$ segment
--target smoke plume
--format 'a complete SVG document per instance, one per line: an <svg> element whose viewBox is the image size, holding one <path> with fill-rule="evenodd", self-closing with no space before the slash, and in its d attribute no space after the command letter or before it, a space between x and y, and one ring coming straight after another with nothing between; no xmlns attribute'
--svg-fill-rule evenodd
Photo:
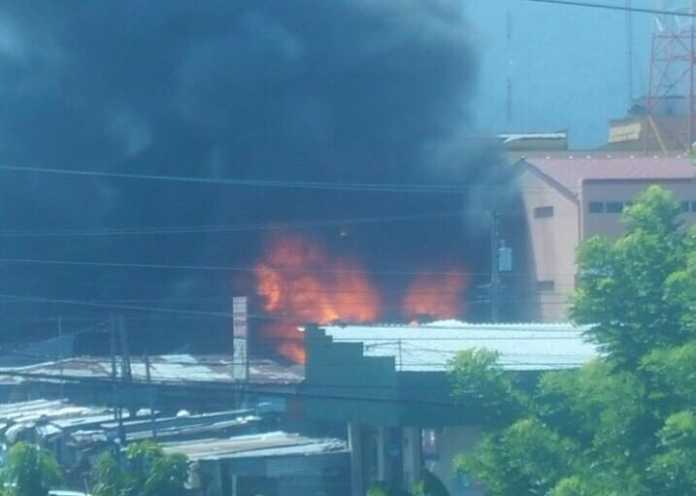
<svg viewBox="0 0 696 496"><path fill-rule="evenodd" d="M409 194L384 192L314 191L183 184L8 172L1 172L0 217L3 229L39 232L72 229L86 231L126 226L138 228L271 223L291 229L298 220L345 219L416 215L435 212L470 212L468 193L473 186L494 193L503 181L497 153L471 139L470 118L476 79L476 60L461 0L212 0L196 3L185 0L98 2L14 1L0 5L0 163L10 165L170 175L351 183L432 184L462 185L462 195ZM204 272L23 265L6 265L2 283L5 293L227 311L231 295L254 293L254 267L269 238L261 231L103 236L3 237L3 257L111 261L139 263L230 265L241 268L238 272ZM443 267L485 267L487 236L461 215L422 220L342 225L314 230L336 255L358 259L370 270L427 268L435 260ZM168 333L173 326L183 330L180 342L209 340L228 333L229 322L186 320L161 324L161 314L138 314L132 325L149 337ZM74 307L11 304L5 309L18 321L39 314L83 315ZM377 280L384 293L408 286L408 281ZM89 316L103 315L106 311L90 310Z"/></svg>

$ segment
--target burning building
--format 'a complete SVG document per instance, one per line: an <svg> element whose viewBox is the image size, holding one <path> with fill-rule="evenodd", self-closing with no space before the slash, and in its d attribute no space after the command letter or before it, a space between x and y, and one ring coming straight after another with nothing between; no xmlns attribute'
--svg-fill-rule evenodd
<svg viewBox="0 0 696 496"><path fill-rule="evenodd" d="M94 324L114 305L127 315L134 351L166 352L186 346L193 351L230 349L231 323L218 315L229 312L232 294L258 295L251 307L251 324L259 343L301 361L301 352L285 329L303 322L399 320L407 322L432 317L483 318L487 304L477 292L490 278L490 241L486 210L508 199L514 189L498 152L472 138L470 115L475 103L476 51L460 0L258 2L208 2L202 6L176 0L147 3L128 1L99 6L88 4L37 9L20 2L6 2L0 9L0 30L14 41L0 49L4 89L5 116L0 122L2 162L87 171L80 176L4 170L0 198L3 227L13 233L3 240L3 257L23 260L7 264L2 278L7 294L20 296L3 309L16 337L26 336L32 324L36 335L56 334L55 322L30 324L29 318L63 316L65 333ZM140 175L138 180L90 175L104 171ZM204 181L144 179L149 178L208 178ZM177 316L156 309L177 308Z"/></svg>
<svg viewBox="0 0 696 496"><path fill-rule="evenodd" d="M273 237L262 259L256 267L257 289L270 322L258 327L264 335L261 340L291 360L304 362L304 350L298 326L309 322L323 324L346 322L371 322L387 319L400 321L437 318L442 319L458 317L465 314L469 272L453 270L442 272L400 272L372 273L356 259L329 255L322 246L298 235L282 235ZM379 276L400 276L399 288L384 282Z"/></svg>

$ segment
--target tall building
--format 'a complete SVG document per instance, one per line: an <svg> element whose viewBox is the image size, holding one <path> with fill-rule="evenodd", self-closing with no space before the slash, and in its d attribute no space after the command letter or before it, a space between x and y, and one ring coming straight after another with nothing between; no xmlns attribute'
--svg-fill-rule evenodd
<svg viewBox="0 0 696 496"><path fill-rule="evenodd" d="M525 317L531 320L552 321L567 320L568 300L576 285L576 250L581 241L596 235L615 237L624 232L620 217L624 208L632 202L638 194L652 184L658 184L672 191L681 204L685 222L689 224L696 222L696 168L685 155L666 157L652 157L625 155L571 155L567 152L562 154L523 158L517 164L520 174L527 238L521 265L528 285L524 307L528 313Z"/></svg>

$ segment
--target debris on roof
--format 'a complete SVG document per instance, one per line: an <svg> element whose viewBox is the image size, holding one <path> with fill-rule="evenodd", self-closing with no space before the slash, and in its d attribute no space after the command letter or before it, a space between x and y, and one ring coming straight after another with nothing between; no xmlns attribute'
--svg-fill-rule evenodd
<svg viewBox="0 0 696 496"><path fill-rule="evenodd" d="M341 453L348 453L347 442L337 439L318 439L305 437L297 434L279 431L268 433L233 437L228 439L205 439L194 441L167 443L161 444L166 453L177 453L186 455L191 461L210 460L219 460L235 458L253 458L291 456L308 456Z"/></svg>

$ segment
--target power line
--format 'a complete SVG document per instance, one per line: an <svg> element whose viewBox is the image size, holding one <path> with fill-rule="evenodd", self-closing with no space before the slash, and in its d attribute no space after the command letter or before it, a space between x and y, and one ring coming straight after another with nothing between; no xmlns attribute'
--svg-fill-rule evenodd
<svg viewBox="0 0 696 496"><path fill-rule="evenodd" d="M41 297L6 294L0 294L0 298L4 298L11 301L27 303L67 305L106 309L113 309L138 312L167 314L197 317L220 318L231 319L235 316L230 312L191 310L135 305L101 303L92 301ZM284 323L295 325L306 324L309 319L294 315L248 315L249 319ZM542 303L546 305L567 305L566 301L550 301ZM371 324L351 324L342 322L329 325L340 326L354 325L359 326L367 326ZM487 303L487 300L464 302L468 304ZM527 299L504 299L508 302L521 301L530 301Z"/></svg>
<svg viewBox="0 0 696 496"><path fill-rule="evenodd" d="M563 0L523 0L529 2L560 5L608 10L649 14L660 15L666 15L678 17L685 17L692 18L696 17L696 14L683 11L673 11L660 9L633 7L590 2Z"/></svg>
<svg viewBox="0 0 696 496"><path fill-rule="evenodd" d="M301 398L326 400L371 402L401 404L418 404L430 406L455 407L465 406L462 402L452 401L447 402L422 399L422 389L415 389L393 388L373 385L313 384L304 385L300 384L290 384L297 389L293 391L266 390L267 385L247 382L225 382L195 381L195 383L184 383L176 381L160 381L156 382L156 386L172 387L197 394L204 392L215 392L223 394L234 394L239 392L264 396L274 396L288 398ZM150 383L138 380L129 381L127 385L123 384L121 377L114 379L106 377L88 377L72 375L0 370L0 376L56 381L57 380L80 384L115 385L119 387L146 388L153 387ZM417 397L379 397L354 394L339 395L327 393L309 392L324 389L344 389L361 391L386 389L398 393L415 393ZM568 364L528 364L553 367L563 366L567 368ZM466 395L479 394L474 391L468 391ZM515 365L529 365L523 363L519 363ZM572 364L578 366L583 364Z"/></svg>
<svg viewBox="0 0 696 496"><path fill-rule="evenodd" d="M255 273L259 268L254 267L215 265L193 265L159 264L93 261L17 258L0 258L0 263L15 264L59 265L72 266L106 267L122 269L129 268L163 270L206 271L246 272ZM443 276L447 277L466 276L487 276L491 272L443 271L410 271L388 270L361 270L339 269L305 268L301 271L297 269L286 269L268 266L273 272L288 273L310 273L353 274L407 276ZM530 277L526 274L516 274L506 273L505 277ZM556 275L575 275L573 273Z"/></svg>
<svg viewBox="0 0 696 496"><path fill-rule="evenodd" d="M144 235L167 235L207 233L226 233L256 231L283 231L289 229L304 229L353 225L421 220L440 218L456 217L463 214L462 210L451 212L439 212L409 215L354 218L310 221L297 221L282 223L265 223L234 225L213 225L170 227L145 227L141 228L131 227L95 229L70 229L46 231L28 230L12 230L0 231L0 237L11 238L34 237L98 237Z"/></svg>
<svg viewBox="0 0 696 496"><path fill-rule="evenodd" d="M334 183L330 182L271 180L203 177L125 173L102 171L35 167L25 167L6 165L0 165L0 170L30 173L38 173L137 180L148 180L179 183L202 184L290 189L309 190L372 192L460 194L471 187L440 184L400 184L378 183ZM478 190L482 187L473 187Z"/></svg>
<svg viewBox="0 0 696 496"><path fill-rule="evenodd" d="M143 306L115 304L97 303L89 301L26 296L7 294L0 294L0 298L23 302L49 304L71 305L88 307L127 310L141 312L146 312L176 314L202 317L225 318L233 318L233 314L228 312L213 312L207 311L185 310L170 308L151 307Z"/></svg>
<svg viewBox="0 0 696 496"><path fill-rule="evenodd" d="M189 390L195 393L200 393L204 391L227 393L245 392L266 396L275 396L289 398L298 397L335 400L376 402L383 403L397 403L401 402L427 404L433 406L456 406L459 404L452 402L437 402L420 399L406 401L400 398L380 398L371 396L319 394L300 391L286 392L275 390L264 390L265 385L250 383L240 383L230 382L223 384L198 381L194 384L171 381L157 381L157 386L172 386L182 390ZM121 387L125 386L120 378L113 379L107 378L64 375L0 370L0 376L49 380L53 381L58 380L74 383L109 385L115 384ZM153 386L143 381L133 380L128 382L127 387L140 388L149 388Z"/></svg>

